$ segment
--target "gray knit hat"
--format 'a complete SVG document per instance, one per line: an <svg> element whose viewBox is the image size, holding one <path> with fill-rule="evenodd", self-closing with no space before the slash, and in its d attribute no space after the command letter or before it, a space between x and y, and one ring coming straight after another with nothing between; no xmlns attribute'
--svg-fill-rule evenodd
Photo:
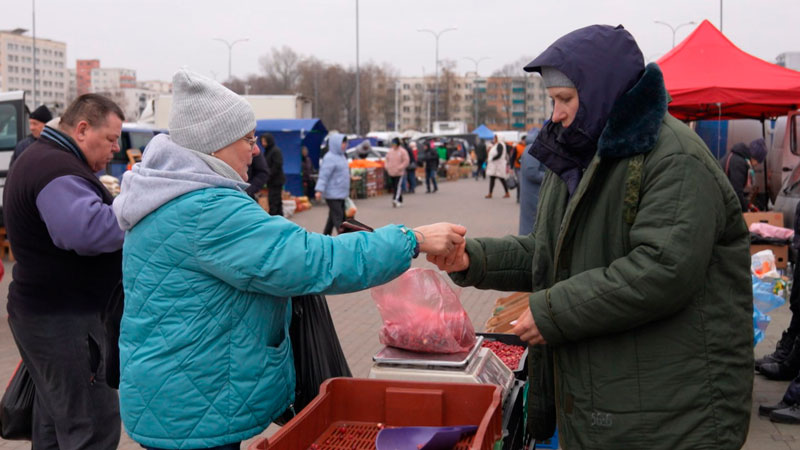
<svg viewBox="0 0 800 450"><path fill-rule="evenodd" d="M575 87L571 80L562 72L552 66L541 66L541 74L546 88L555 87L562 87L575 88Z"/></svg>
<svg viewBox="0 0 800 450"><path fill-rule="evenodd" d="M181 69L173 77L173 101L169 117L169 132L173 142L181 146L207 155L217 151L242 138L255 129L256 125L254 113L249 103L242 97L213 80L191 71Z"/></svg>

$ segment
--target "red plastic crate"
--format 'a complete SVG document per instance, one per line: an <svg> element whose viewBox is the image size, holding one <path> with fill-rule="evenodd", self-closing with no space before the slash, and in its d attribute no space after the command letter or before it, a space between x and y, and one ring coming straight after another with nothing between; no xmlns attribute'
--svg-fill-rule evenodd
<svg viewBox="0 0 800 450"><path fill-rule="evenodd" d="M249 450L307 449L316 443L318 449L375 449L375 436L381 427L478 425L477 433L460 441L455 449L466 450L491 450L497 440L502 439L502 413L501 402L502 388L494 385L482 384L420 382L347 378L333 378L321 384L319 395L305 408L271 437L258 440L249 446Z"/></svg>

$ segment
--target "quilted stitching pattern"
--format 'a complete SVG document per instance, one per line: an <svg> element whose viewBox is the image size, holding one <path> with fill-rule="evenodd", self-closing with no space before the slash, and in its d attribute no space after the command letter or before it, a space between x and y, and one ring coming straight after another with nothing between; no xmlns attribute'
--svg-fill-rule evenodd
<svg viewBox="0 0 800 450"><path fill-rule="evenodd" d="M245 294L202 273L193 257L194 245L191 238L197 227L197 215L186 214L187 205L172 203L143 220L127 237L124 262L126 295L125 316L120 342L122 383L120 389L126 428L137 441L147 444L183 448L196 448L222 444L242 434L256 434L287 406L293 393L294 379L288 343L277 349L268 347L269 337L285 338L286 302L253 294ZM264 323L277 323L281 331L265 330ZM254 354L252 348L264 348L266 352Z"/></svg>

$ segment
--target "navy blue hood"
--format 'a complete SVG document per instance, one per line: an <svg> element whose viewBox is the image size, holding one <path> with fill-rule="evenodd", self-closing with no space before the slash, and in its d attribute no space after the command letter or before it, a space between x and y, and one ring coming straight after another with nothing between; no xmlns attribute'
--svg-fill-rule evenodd
<svg viewBox="0 0 800 450"><path fill-rule="evenodd" d="M577 186L583 174L597 151L597 145L616 101L634 86L644 73L644 61L641 52L632 36L622 26L592 25L572 32L560 38L523 69L529 72L540 72L543 65L556 68L571 80L578 92L579 108L573 121L566 129L559 123L547 121L529 152L565 181L571 195Z"/></svg>
<svg viewBox="0 0 800 450"><path fill-rule="evenodd" d="M575 84L579 97L579 110L571 127L576 126L584 130L594 142L598 140L616 100L633 87L644 71L644 60L641 52L632 35L620 25L616 27L605 25L592 25L569 33L556 41L524 68L525 71L541 73L541 66L552 66L565 74Z"/></svg>

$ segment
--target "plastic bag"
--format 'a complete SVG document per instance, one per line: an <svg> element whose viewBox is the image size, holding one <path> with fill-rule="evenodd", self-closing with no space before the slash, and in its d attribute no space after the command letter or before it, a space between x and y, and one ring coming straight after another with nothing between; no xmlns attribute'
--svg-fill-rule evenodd
<svg viewBox="0 0 800 450"><path fill-rule="evenodd" d="M0 403L0 437L7 440L31 440L32 432L33 408L35 393L35 386L28 370L24 363L20 361L8 385Z"/></svg>
<svg viewBox="0 0 800 450"><path fill-rule="evenodd" d="M337 377L353 377L342 350L327 303L325 296L319 295L306 295L292 298L292 318L289 331L293 354L296 377L295 400L292 406L293 411L287 410L274 422L280 425L284 424L313 400L319 392L319 386L327 379Z"/></svg>
<svg viewBox="0 0 800 450"><path fill-rule="evenodd" d="M469 350L474 344L476 338L473 326L456 293L441 273L430 269L412 268L392 282L371 289L371 294L376 303L383 322L379 337L382 344L418 352L439 353L456 353Z"/></svg>
<svg viewBox="0 0 800 450"><path fill-rule="evenodd" d="M763 338L771 319L767 313L781 306L785 303L785 282L781 279L770 278L770 277L759 278L752 274L753 310L754 345L758 344Z"/></svg>
<svg viewBox="0 0 800 450"><path fill-rule="evenodd" d="M347 218L351 218L355 217L357 210L356 206L352 199L350 197L346 197L345 200L345 217Z"/></svg>
<svg viewBox="0 0 800 450"><path fill-rule="evenodd" d="M759 278L769 277L774 278L779 278L780 275L777 270L774 253L770 250L763 250L756 253L751 256L751 272Z"/></svg>

